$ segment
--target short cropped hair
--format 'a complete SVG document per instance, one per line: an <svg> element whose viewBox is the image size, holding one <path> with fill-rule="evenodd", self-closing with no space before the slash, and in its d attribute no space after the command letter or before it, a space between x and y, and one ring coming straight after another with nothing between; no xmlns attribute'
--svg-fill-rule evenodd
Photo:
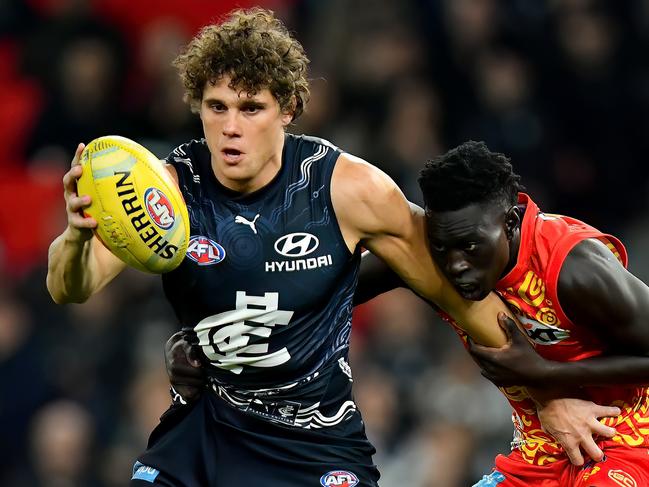
<svg viewBox="0 0 649 487"><path fill-rule="evenodd" d="M309 96L308 81L306 77L308 60L302 46L288 31L282 22L274 16L273 12L259 8L246 10L240 9L232 11L221 23L205 26L172 63L178 70L185 89L185 98L194 113L199 113L204 88L208 82L214 83L226 75L231 77L230 87L254 94L267 87L279 104L282 112L293 111L293 121L302 113Z"/></svg>
<svg viewBox="0 0 649 487"><path fill-rule="evenodd" d="M468 141L442 155L427 162L418 179L427 211L453 211L475 203L495 202L510 206L516 204L518 192L525 190L520 183L520 176L514 173L510 159L501 153L491 152L484 142Z"/></svg>

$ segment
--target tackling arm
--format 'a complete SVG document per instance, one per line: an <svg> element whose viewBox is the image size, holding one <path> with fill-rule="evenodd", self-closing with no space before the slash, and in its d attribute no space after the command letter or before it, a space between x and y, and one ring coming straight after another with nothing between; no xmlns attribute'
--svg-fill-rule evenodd
<svg viewBox="0 0 649 487"><path fill-rule="evenodd" d="M349 248L353 250L359 242L377 256L387 263L407 285L423 298L434 303L450 314L467 333L477 342L492 346L499 346L505 343L505 336L495 320L499 311L509 313L504 303L494 293L481 302L468 301L461 298L444 278L433 262L428 249L423 210L407 201L395 183L382 171L353 156L342 154L336 166L332 181L332 199L341 230Z"/></svg>

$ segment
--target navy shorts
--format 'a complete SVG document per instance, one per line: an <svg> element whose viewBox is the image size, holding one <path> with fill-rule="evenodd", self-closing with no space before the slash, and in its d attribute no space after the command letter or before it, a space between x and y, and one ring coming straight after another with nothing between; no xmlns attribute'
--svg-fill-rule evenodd
<svg viewBox="0 0 649 487"><path fill-rule="evenodd" d="M367 439L359 411L355 409L342 421L331 426L303 428L270 422L256 415L237 409L213 392L206 390L198 401L187 405L175 404L161 417L161 421L151 434L147 450L139 457L134 469L130 486L199 487L223 487L237 485L247 486L316 487L369 487L378 486L379 473L372 460L375 449Z"/></svg>

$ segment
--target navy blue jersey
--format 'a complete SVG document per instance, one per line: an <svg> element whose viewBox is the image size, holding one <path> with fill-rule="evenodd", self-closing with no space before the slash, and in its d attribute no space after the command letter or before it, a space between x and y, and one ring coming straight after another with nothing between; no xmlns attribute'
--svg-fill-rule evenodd
<svg viewBox="0 0 649 487"><path fill-rule="evenodd" d="M286 134L281 169L269 184L251 194L239 194L221 185L212 170L209 150L204 140L196 140L178 147L166 160L177 169L180 188L187 204L191 225L191 237L186 257L177 269L163 276L164 290L182 325L195 329L201 347L210 364L209 375L221 383L248 388L274 387L302 379L308 381L328 364L346 358L351 327L352 299L358 276L360 252L350 253L343 239L334 213L330 195L331 177L340 150L322 139Z"/></svg>

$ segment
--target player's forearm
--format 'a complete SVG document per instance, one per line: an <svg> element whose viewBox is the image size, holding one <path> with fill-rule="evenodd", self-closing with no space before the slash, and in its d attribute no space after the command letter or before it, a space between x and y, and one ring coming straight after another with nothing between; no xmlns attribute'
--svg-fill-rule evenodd
<svg viewBox="0 0 649 487"><path fill-rule="evenodd" d="M649 356L607 356L605 357L595 357L573 362L549 362L542 383L555 385L559 387L600 386L625 385L649 385Z"/></svg>
<svg viewBox="0 0 649 487"><path fill-rule="evenodd" d="M504 312L511 317L511 313L507 308L503 301L499 299L497 295L491 293L483 301L469 301L461 298L450 285L445 285L437 304L448 313L465 332L478 344L493 347L501 347L507 343L507 337L498 324L497 317L499 312Z"/></svg>
<svg viewBox="0 0 649 487"><path fill-rule="evenodd" d="M88 299L94 290L90 263L92 250L92 240L81 240L74 237L74 231L69 228L58 237L50 245L48 256L48 272L46 281L48 290L53 299L58 304L73 303L81 303Z"/></svg>

